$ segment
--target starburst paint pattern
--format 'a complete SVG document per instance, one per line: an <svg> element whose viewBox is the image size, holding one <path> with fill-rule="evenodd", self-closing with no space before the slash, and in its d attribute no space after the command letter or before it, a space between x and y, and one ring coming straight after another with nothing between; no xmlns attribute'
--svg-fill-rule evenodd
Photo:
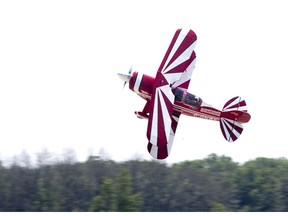
<svg viewBox="0 0 288 216"><path fill-rule="evenodd" d="M242 97L237 96L233 98L228 101L227 102L223 107L223 111L239 110L242 111L247 112L247 108L246 101L241 98Z"/></svg>
<svg viewBox="0 0 288 216"><path fill-rule="evenodd" d="M236 120L232 120L225 118L221 118L220 121L220 127L223 135L226 140L230 142L233 142L238 139L238 138L241 134L243 130L243 126L238 122Z"/></svg>
<svg viewBox="0 0 288 216"><path fill-rule="evenodd" d="M243 126L236 120L225 118L222 117L220 120L220 127L223 135L226 140L230 142L233 142L238 139L241 134L243 130ZM223 108L223 112L229 112L238 111L247 112L247 106L245 100L238 96L236 96L228 101L224 106Z"/></svg>
<svg viewBox="0 0 288 216"><path fill-rule="evenodd" d="M192 72L195 66L196 53L193 51L197 40L196 34L191 30L181 29L177 30L158 70L154 83L150 107L147 132L147 137L149 141L148 146L148 150L152 156L158 159L163 159L167 157L170 151L180 114L181 113L173 114L174 96L171 88L180 87L187 89L191 78Z"/></svg>
<svg viewBox="0 0 288 216"><path fill-rule="evenodd" d="M169 154L171 150L172 145L176 131L180 116L181 113L176 111L174 111L172 117L172 122L168 144L162 147L154 145L149 142L147 148L150 153L154 158L161 159L165 159Z"/></svg>

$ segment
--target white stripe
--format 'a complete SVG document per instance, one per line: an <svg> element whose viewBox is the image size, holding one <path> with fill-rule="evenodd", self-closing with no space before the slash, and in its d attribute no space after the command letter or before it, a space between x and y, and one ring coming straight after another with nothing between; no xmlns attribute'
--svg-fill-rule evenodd
<svg viewBox="0 0 288 216"><path fill-rule="evenodd" d="M173 68L174 68L182 63L187 60L188 60L192 53L196 45L196 41L190 45L184 52L180 54L176 60L175 58L175 61L170 64L168 68L167 68L162 72L164 73L171 70Z"/></svg>
<svg viewBox="0 0 288 216"><path fill-rule="evenodd" d="M170 136L167 146L167 154L169 155L171 150L172 144L174 140L174 134L170 134ZM171 130L172 132L172 127Z"/></svg>
<svg viewBox="0 0 288 216"><path fill-rule="evenodd" d="M241 99L242 98L239 97L235 98L235 100L231 102L231 103L226 106L225 111L232 110L230 109L234 110L238 110L238 106L237 108L230 108L233 106L237 104L238 103L240 103Z"/></svg>
<svg viewBox="0 0 288 216"><path fill-rule="evenodd" d="M139 93L139 89L143 76L143 74L138 74L134 85L134 91L138 94Z"/></svg>
<svg viewBox="0 0 288 216"><path fill-rule="evenodd" d="M154 145L151 146L150 154L155 158L157 158L158 152L158 147Z"/></svg>
<svg viewBox="0 0 288 216"><path fill-rule="evenodd" d="M184 39L187 35L189 31L189 29L181 29L179 34L170 53L167 59L163 68L163 70L165 69L168 63L171 59L172 57L175 53L181 44Z"/></svg>
<svg viewBox="0 0 288 216"><path fill-rule="evenodd" d="M172 88L175 88L190 80L194 69L195 68L196 58L195 58L187 68L182 74L179 80L176 81L172 86ZM166 75L167 77L167 74Z"/></svg>
<svg viewBox="0 0 288 216"><path fill-rule="evenodd" d="M229 140L230 136L230 135L228 131L227 126L225 122L225 119L221 118L221 123L223 127L225 134L225 136L226 140L230 141L230 138Z"/></svg>
<svg viewBox="0 0 288 216"><path fill-rule="evenodd" d="M157 88L155 89L154 104L153 111L152 122L150 136L150 143L154 145L157 145L158 127L158 120L157 122L158 118L158 93L159 89Z"/></svg>
<svg viewBox="0 0 288 216"><path fill-rule="evenodd" d="M182 76L183 72L177 72L179 73L174 72L172 73L167 74L163 75L165 76L165 78L169 84L172 84L176 81L180 80L181 76Z"/></svg>
<svg viewBox="0 0 288 216"><path fill-rule="evenodd" d="M172 126L171 124L170 134L167 146L167 151L169 156L171 150L172 144L174 140L175 134L172 128ZM175 120L177 122L176 124L178 124L179 119L180 118L173 115L172 116ZM177 129L177 125L176 126Z"/></svg>
<svg viewBox="0 0 288 216"><path fill-rule="evenodd" d="M160 100L163 117L165 132L167 143L169 140L169 134L172 122L172 121L165 102L163 96L163 94L159 94L160 96ZM175 101L171 101L171 99L173 100L174 96L172 92L171 91L170 87L167 85L168 89L169 88L167 92L166 86L160 87L160 89L164 91L164 93L168 98L173 105L173 102ZM173 98L171 98L171 94L172 96Z"/></svg>
<svg viewBox="0 0 288 216"><path fill-rule="evenodd" d="M179 119L179 117L172 115L173 119L178 123Z"/></svg>
<svg viewBox="0 0 288 216"><path fill-rule="evenodd" d="M208 114L192 110L178 105L174 104L174 107L180 111L178 112L184 111L192 115L197 114L199 115L200 114L207 117L207 118L210 117L208 118L213 118L216 119L217 117L219 122L220 118L220 117L213 116Z"/></svg>
<svg viewBox="0 0 288 216"><path fill-rule="evenodd" d="M238 138L241 134L229 124L227 124L229 123L225 124L228 129ZM232 124L237 126L243 128L241 124L236 121L228 119L222 119L224 120L231 123Z"/></svg>

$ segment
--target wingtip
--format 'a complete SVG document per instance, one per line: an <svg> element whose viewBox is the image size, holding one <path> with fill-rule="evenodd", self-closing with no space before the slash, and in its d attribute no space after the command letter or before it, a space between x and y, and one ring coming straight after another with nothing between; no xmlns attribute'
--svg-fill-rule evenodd
<svg viewBox="0 0 288 216"><path fill-rule="evenodd" d="M159 160L163 160L167 158L169 154L168 153L167 146L161 147L156 146L152 144L149 142L147 146L147 149L151 156L154 158Z"/></svg>

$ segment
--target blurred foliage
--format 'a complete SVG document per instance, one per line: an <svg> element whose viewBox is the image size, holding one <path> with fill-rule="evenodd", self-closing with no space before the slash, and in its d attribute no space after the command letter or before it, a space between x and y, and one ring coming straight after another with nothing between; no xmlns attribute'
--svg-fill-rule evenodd
<svg viewBox="0 0 288 216"><path fill-rule="evenodd" d="M17 158L8 166L4 166L0 160L0 211L44 211L48 212L63 211L67 212L76 211L104 211L109 212L113 211L122 212L140 211L157 212L175 211L220 212L252 211L263 212L288 211L288 161L284 158L273 159L269 158L258 158L242 164L236 163L229 157L212 154L201 160L185 161L169 165L158 161L132 160L124 162L118 162L97 156L91 156L84 162L78 162L73 152L67 151L62 160L50 160L51 154L44 152L38 155L36 166L30 160L29 155L25 154Z"/></svg>

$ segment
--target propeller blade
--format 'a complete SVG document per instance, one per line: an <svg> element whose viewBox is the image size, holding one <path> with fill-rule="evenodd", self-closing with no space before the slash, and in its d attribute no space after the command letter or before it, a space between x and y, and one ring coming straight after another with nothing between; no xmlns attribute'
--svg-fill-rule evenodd
<svg viewBox="0 0 288 216"><path fill-rule="evenodd" d="M125 81L122 89L124 90L125 87L127 82Z"/></svg>
<svg viewBox="0 0 288 216"><path fill-rule="evenodd" d="M128 74L131 75L132 71L132 65L129 70Z"/></svg>
<svg viewBox="0 0 288 216"><path fill-rule="evenodd" d="M124 74L120 73L117 74L121 80L122 79L124 82L124 84L122 89L124 89L128 81L129 83L131 77L132 77L131 73L132 75L132 66L131 66L128 72L128 74Z"/></svg>

